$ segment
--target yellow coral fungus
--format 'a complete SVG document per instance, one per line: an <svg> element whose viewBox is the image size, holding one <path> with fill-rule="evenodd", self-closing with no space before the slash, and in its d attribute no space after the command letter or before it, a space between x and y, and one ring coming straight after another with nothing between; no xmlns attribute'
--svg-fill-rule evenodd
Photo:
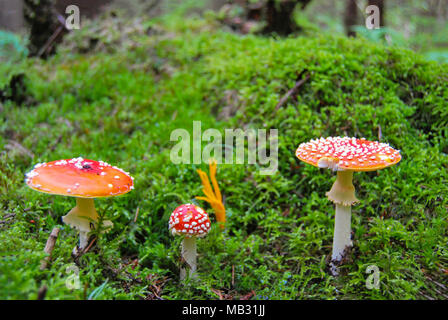
<svg viewBox="0 0 448 320"><path fill-rule="evenodd" d="M216 219L220 225L223 230L226 218L225 215L225 208L222 202L222 197L216 178L216 173L217 163L215 159L210 160L209 167L210 175L210 179L213 186L213 190L207 175L204 171L198 169L197 172L201 179L203 186L204 186L203 191L206 197L196 197L196 199L205 201L209 203L215 211Z"/></svg>

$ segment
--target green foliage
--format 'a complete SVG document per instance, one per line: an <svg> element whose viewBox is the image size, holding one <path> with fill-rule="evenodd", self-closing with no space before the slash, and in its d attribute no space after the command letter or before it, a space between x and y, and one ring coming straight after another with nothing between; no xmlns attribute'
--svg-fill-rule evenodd
<svg viewBox="0 0 448 320"><path fill-rule="evenodd" d="M442 297L435 282L446 283L448 226L447 89L447 65L430 62L408 50L329 35L312 38L292 38L280 40L226 33L200 19L162 21L147 23L159 31L149 35L132 37L115 50L99 45L90 53L79 53L67 37L65 50L46 61L33 60L26 72L30 89L38 104L32 107L19 106L9 102L1 106L0 121L0 283L2 298L35 299L40 286L46 285L48 299L196 299L241 298L254 291L256 299L414 299ZM227 220L226 230L222 233L215 223L208 237L198 240L198 279L189 279L181 286L179 279L180 239L168 233L168 218L174 208L202 193L196 169L207 170L205 165L173 165L169 159L171 130L184 128L191 132L193 120L202 121L202 130L209 128L275 128L279 130L279 171L273 176L262 176L257 165L219 165L217 177L226 200ZM402 151L403 159L397 166L378 172L355 174L354 183L361 203L353 208L352 220L354 247L339 279L329 276L326 261L331 253L334 207L324 196L332 184L333 174L299 162L294 155L297 145L314 137L345 135L385 141ZM24 175L35 163L78 156L105 161L131 172L135 179L135 190L125 196L96 200L97 209L115 222L113 229L101 237L93 249L75 261L70 254L77 240L76 232L62 224L61 217L74 206L74 199L37 193L24 185ZM49 267L42 272L39 267L48 233L57 225L61 230ZM278 101L296 82L301 72L311 75L295 96L275 111ZM376 265L380 270L380 289L368 290L365 285L368 265ZM66 288L67 268L75 262L79 268L81 289ZM218 117L224 108L235 110L235 117ZM212 208L201 202L210 215L214 223Z"/></svg>
<svg viewBox="0 0 448 320"><path fill-rule="evenodd" d="M26 47L25 41L18 36L13 33L1 30L0 31L0 62L5 62L7 61L12 62L16 62L24 58L28 55L28 51Z"/></svg>
<svg viewBox="0 0 448 320"><path fill-rule="evenodd" d="M0 82L0 102L11 100L16 103L21 104L29 94L26 87L26 78L24 75L27 65L26 57L28 53L24 40L18 36L12 33L0 30L0 75L1 73ZM28 98L28 102L31 102L32 98Z"/></svg>

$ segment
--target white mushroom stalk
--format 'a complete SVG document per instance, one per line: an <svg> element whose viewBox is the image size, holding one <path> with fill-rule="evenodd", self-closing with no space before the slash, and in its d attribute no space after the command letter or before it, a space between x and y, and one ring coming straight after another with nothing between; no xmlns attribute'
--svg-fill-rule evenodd
<svg viewBox="0 0 448 320"><path fill-rule="evenodd" d="M183 280L186 278L188 269L190 279L191 278L195 277L196 272L197 268L197 250L196 237L185 237L182 241L182 245L181 252L182 257L188 266L188 268L180 268L180 279Z"/></svg>
<svg viewBox="0 0 448 320"><path fill-rule="evenodd" d="M77 197L76 200L76 206L72 209L66 215L62 217L63 222L76 229L79 231L79 246L78 246L81 251L87 247L89 238L89 233L97 228L99 217L94 205L94 199L88 198L81 198ZM113 224L111 221L106 220L102 222L102 232L107 232L112 228Z"/></svg>
<svg viewBox="0 0 448 320"><path fill-rule="evenodd" d="M352 183L353 171L337 171L337 178L330 191L326 194L329 200L335 203L336 210L335 211L335 222L333 242L332 261L339 262L344 258L344 251L352 246L351 235L351 206L359 201L355 195L355 189Z"/></svg>

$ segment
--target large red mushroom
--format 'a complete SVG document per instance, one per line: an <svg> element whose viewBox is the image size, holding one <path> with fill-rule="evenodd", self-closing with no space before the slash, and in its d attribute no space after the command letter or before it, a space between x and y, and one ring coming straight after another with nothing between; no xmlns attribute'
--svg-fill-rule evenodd
<svg viewBox="0 0 448 320"><path fill-rule="evenodd" d="M46 163L42 163L36 164L32 170L26 174L26 184L34 190L45 193L59 195L70 196L76 198L76 206L62 218L63 222L79 230L80 237L79 246L74 249L84 250L88 244L89 233L97 227L99 217L94 205L94 198L102 198L120 195L129 192L134 188L133 179L129 174L121 169L102 161L97 161L79 158L59 160ZM103 221L102 227L106 230L112 228L112 221Z"/></svg>
<svg viewBox="0 0 448 320"><path fill-rule="evenodd" d="M351 206L359 201L355 195L355 189L352 182L353 176L353 172L360 171L372 171L381 169L397 164L401 159L400 151L392 148L389 144L348 137L330 137L312 140L309 142L300 144L296 151L296 155L300 160L317 167L322 168L327 168L337 171L337 178L330 191L326 193L328 199L336 204L335 222L332 257L332 274L337 274L337 265L343 260L345 249L352 247L351 234Z"/></svg>

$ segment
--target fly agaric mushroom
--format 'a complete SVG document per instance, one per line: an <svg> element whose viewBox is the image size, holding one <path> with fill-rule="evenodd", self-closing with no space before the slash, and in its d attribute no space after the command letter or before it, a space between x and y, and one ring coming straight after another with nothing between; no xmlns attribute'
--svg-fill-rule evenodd
<svg viewBox="0 0 448 320"><path fill-rule="evenodd" d="M127 193L133 189L133 178L126 172L105 162L79 158L68 159L36 164L32 170L26 174L26 184L34 190L50 194L69 196L76 197L76 206L62 218L63 222L79 230L80 235L79 248L81 251L88 245L88 233L97 227L98 219L98 215L94 205L94 198L101 198L115 196ZM102 227L109 230L113 224L111 221L103 221Z"/></svg>
<svg viewBox="0 0 448 320"><path fill-rule="evenodd" d="M196 238L204 237L210 231L210 221L207 213L201 208L193 204L185 204L176 208L171 215L169 221L169 229L173 235L183 235L184 237L182 241L182 256L190 270L189 275L190 277L194 276L197 266L196 261L197 255ZM183 280L186 276L186 270L181 267L180 274L180 279Z"/></svg>
<svg viewBox="0 0 448 320"><path fill-rule="evenodd" d="M335 223L333 243L332 262L332 270L333 274L337 274L334 265L341 262L346 248L352 246L351 235L351 206L359 201L355 195L355 189L352 183L353 172L358 171L373 171L385 168L397 164L401 159L400 151L394 149L387 144L367 140L363 138L359 139L347 137L330 137L313 140L309 142L300 144L296 151L296 155L300 160L317 167L322 168L327 168L337 171L337 178L330 191L326 193L328 199L336 205Z"/></svg>

